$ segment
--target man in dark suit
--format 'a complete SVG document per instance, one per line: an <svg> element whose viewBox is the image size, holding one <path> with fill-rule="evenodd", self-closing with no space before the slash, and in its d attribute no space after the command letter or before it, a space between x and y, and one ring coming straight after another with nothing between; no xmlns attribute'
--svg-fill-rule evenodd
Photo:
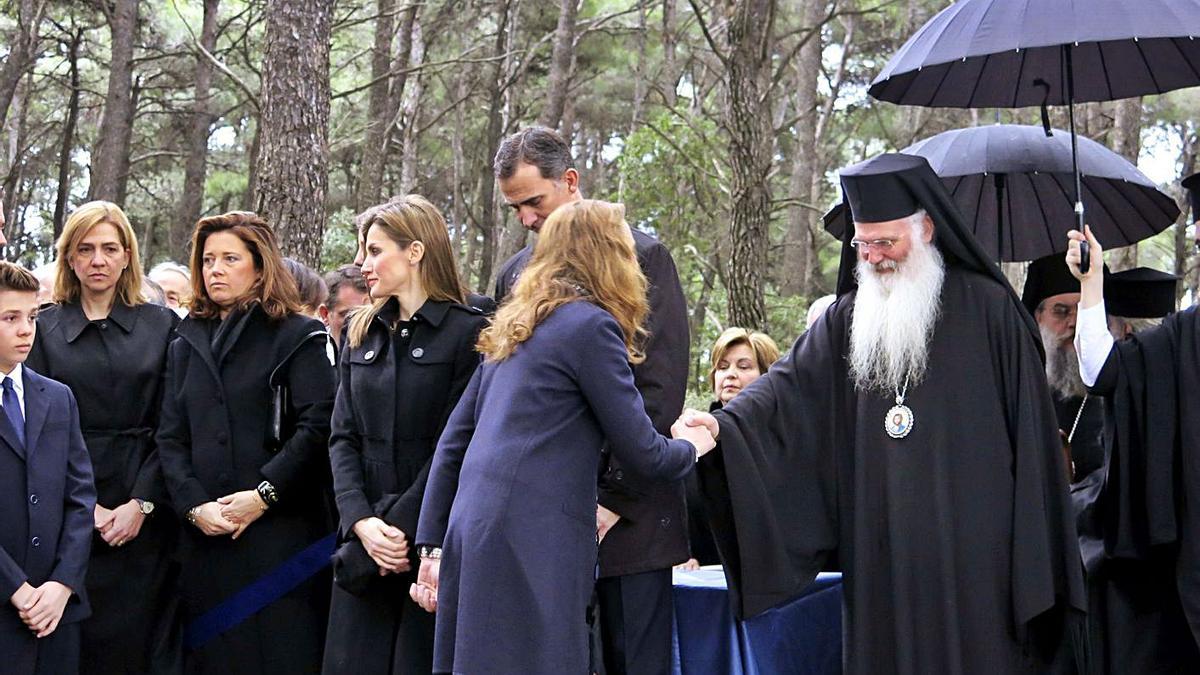
<svg viewBox="0 0 1200 675"><path fill-rule="evenodd" d="M607 675L630 673L665 673L670 671L672 622L671 567L689 558L683 482L658 484L640 479L606 451L600 468L597 525L600 538L598 595L603 663ZM671 253L655 238L631 227L639 263L648 280L649 317L646 324L651 337L645 346L646 361L634 368L635 383L657 431L666 435L684 403L690 344L685 300ZM529 127L503 140L494 159L494 172L505 201L525 228L535 233L558 206L584 198L568 145L555 131L542 127ZM532 246L527 246L502 265L496 279L495 300L501 304L532 255Z"/></svg>
<svg viewBox="0 0 1200 675"><path fill-rule="evenodd" d="M36 333L38 280L29 272L10 263L0 261L0 409L0 514L0 592L11 601L12 610L0 613L0 662L5 673L66 674L79 672L79 621L90 613L83 585L90 549L96 496L90 459L80 431L77 406L69 388L23 367Z"/></svg>

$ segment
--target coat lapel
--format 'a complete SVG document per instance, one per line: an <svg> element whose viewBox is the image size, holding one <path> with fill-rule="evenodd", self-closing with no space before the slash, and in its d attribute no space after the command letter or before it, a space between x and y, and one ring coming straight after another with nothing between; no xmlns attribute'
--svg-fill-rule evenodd
<svg viewBox="0 0 1200 675"><path fill-rule="evenodd" d="M177 335L188 342L194 352L206 365L217 383L221 383L221 377L212 350L210 338L204 326L196 319L186 318L179 325L177 329Z"/></svg>
<svg viewBox="0 0 1200 675"><path fill-rule="evenodd" d="M33 374L28 369L24 369L25 432L26 448L36 448L48 414L48 403L46 395L45 385L41 378Z"/></svg>

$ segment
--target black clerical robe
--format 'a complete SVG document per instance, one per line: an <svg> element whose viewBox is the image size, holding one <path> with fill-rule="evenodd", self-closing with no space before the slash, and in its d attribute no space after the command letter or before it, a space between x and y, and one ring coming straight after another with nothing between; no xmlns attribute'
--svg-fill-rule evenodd
<svg viewBox="0 0 1200 675"><path fill-rule="evenodd" d="M982 673L1046 672L1064 668L1066 636L1079 637L1085 595L1055 417L1038 347L1019 307L996 279L949 265L942 293L942 313L931 339L927 377L909 388L905 402L916 416L912 431L903 439L891 439L883 424L895 395L857 392L847 373L848 335L856 291L846 292L780 361L716 415L720 423L720 448L700 462L701 482L737 614L746 618L796 596L821 570L841 570L845 585L845 670L849 673Z"/></svg>
<svg viewBox="0 0 1200 675"><path fill-rule="evenodd" d="M1115 344L1091 392L1108 397L1108 467L1094 517L1097 534L1103 537L1104 569L1112 571L1130 589L1123 594L1132 605L1119 633L1111 633L1105 641L1115 647L1138 645L1144 659L1171 672L1200 672L1197 645L1200 641L1200 521L1197 510L1200 499L1200 318L1195 307L1165 318L1160 326L1143 331ZM1179 615L1180 605L1190 627L1190 637Z"/></svg>

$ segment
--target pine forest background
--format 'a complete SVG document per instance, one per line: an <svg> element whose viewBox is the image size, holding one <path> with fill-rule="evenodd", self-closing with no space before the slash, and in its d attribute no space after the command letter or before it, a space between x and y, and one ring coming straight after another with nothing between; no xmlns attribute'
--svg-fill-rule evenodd
<svg viewBox="0 0 1200 675"><path fill-rule="evenodd" d="M92 198L121 203L136 226L146 265L168 259L186 263L189 233L197 218L236 209L257 210L277 227L286 253L323 270L347 263L354 255L353 214L394 194L420 192L444 210L467 284L487 293L498 265L527 242L524 230L505 210L489 162L501 137L533 122L558 128L573 145L585 196L625 202L630 223L659 236L675 256L691 313L695 389L706 374L707 345L728 325L764 328L785 346L802 330L808 302L834 290L837 245L820 227L820 215L837 200L836 169L948 129L993 122L1039 124L1038 110L964 110L906 108L870 100L865 88L891 55L918 26L947 4L944 0L255 0L2 0L0 4L0 182L6 191L7 257L31 267L53 260L53 242L71 208ZM1184 205L1177 179L1196 171L1200 89L1077 108L1081 131L1142 166ZM1193 237L1184 217L1161 235L1111 256L1115 270L1142 263L1181 274L1180 304L1189 304L1200 282ZM1051 109L1053 124L1065 128L1065 109ZM1023 274L1019 264L1006 270L1018 285Z"/></svg>

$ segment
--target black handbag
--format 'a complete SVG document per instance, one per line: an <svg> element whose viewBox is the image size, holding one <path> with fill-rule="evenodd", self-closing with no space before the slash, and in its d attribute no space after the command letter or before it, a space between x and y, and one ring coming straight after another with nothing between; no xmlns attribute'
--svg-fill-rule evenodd
<svg viewBox="0 0 1200 675"><path fill-rule="evenodd" d="M279 381L279 375L298 351L310 340L319 337L329 340L329 335L325 330L311 332L305 336L271 372L268 383L272 391L272 396L267 447L272 452L279 452L294 433L296 421L295 411L292 406L289 383Z"/></svg>

